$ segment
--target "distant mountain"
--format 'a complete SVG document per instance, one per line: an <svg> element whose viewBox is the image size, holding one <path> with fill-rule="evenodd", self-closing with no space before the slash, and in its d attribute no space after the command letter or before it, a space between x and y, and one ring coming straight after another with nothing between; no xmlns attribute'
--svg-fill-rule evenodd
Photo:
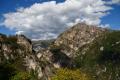
<svg viewBox="0 0 120 80"><path fill-rule="evenodd" d="M0 34L0 80L10 80L8 79L15 80L65 80L71 80L69 79L75 80L79 80L78 74L80 70L81 71L85 73L91 77L91 79L86 77L88 79L79 79L82 80L119 80L120 78L120 31L115 30L111 30L104 28L97 27L92 25L87 25L83 23L80 23L75 25L66 31L59 35L57 39L53 40L48 40L32 41L32 42L24 36L22 35L10 36L8 37L2 34ZM57 74L56 70L60 71L58 70L61 69L63 70L59 72L58 71L59 75ZM76 69L78 69L76 75L75 73ZM82 74L82 76L85 75L86 74ZM75 72L71 72L71 70L73 71ZM68 70L68 75L67 73ZM70 78L73 77L75 78Z"/></svg>
<svg viewBox="0 0 120 80"><path fill-rule="evenodd" d="M48 40L42 40L32 41L33 48L35 51L39 51L40 49L44 49L48 48L49 45L53 43L51 42L54 42L55 39L52 39Z"/></svg>

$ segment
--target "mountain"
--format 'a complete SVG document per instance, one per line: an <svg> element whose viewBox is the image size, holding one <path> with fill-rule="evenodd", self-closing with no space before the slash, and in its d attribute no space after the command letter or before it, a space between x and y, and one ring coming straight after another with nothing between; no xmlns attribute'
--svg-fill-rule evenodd
<svg viewBox="0 0 120 80"><path fill-rule="evenodd" d="M108 80L106 79L113 80L119 80L120 74L119 68L120 64L119 65L120 57L120 31L105 29L107 28L102 28L91 25L87 25L83 23L80 23L75 25L71 28L59 35L52 45L50 45L48 49L39 51L37 55L39 59L45 61L53 66L53 68L65 68L67 67L69 69L80 69L84 72L91 74L94 79L97 80ZM49 64L45 64L47 68L48 65ZM58 77L61 75L57 76Z"/></svg>
<svg viewBox="0 0 120 80"><path fill-rule="evenodd" d="M70 57L74 57L76 55L74 55L77 50L82 47L88 44L89 44L95 40L93 39L97 39L96 38L101 36L102 35L106 32L107 32L107 29L102 28L90 25L87 25L83 23L80 23L73 26L73 27L64 32L56 39L55 44L57 46L63 46L69 50L63 50L63 51L66 55Z"/></svg>
<svg viewBox="0 0 120 80"><path fill-rule="evenodd" d="M0 79L3 80L55 80L119 80L120 78L120 31L97 27L93 25L87 25L84 23L78 23L69 29L58 36L59 37L54 40L36 41L30 41L29 39L22 35L10 36L6 36L2 34L0 34Z"/></svg>
<svg viewBox="0 0 120 80"><path fill-rule="evenodd" d="M37 52L38 51L41 49L45 49L49 47L50 43L51 45L53 41L54 43L54 39L50 39L48 40L40 40L32 41L33 49L34 50Z"/></svg>

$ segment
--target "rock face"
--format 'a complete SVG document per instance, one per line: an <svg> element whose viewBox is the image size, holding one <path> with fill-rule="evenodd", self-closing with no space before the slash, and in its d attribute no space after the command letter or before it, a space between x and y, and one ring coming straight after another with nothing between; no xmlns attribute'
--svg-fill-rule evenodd
<svg viewBox="0 0 120 80"><path fill-rule="evenodd" d="M1 56L5 56L3 58L5 57L5 59L9 59L16 58L18 54L19 57L26 56L27 54L31 54L32 52L32 46L30 42L29 43L29 39L28 41L26 37L22 35L16 36L11 36L9 37L1 35L2 37L1 36L0 46L1 50L0 48L1 54Z"/></svg>
<svg viewBox="0 0 120 80"><path fill-rule="evenodd" d="M26 51L32 52L32 48L33 50L32 45L32 44L31 40L30 40L23 35L16 35L17 39L17 44L21 45L22 46L26 49Z"/></svg>
<svg viewBox="0 0 120 80"><path fill-rule="evenodd" d="M8 70L10 68L11 70L13 69L15 70L10 72L11 75L13 74L17 74L14 72L15 71L17 72L29 72L29 74L32 70L33 71L32 74L34 75L32 75L33 77L36 76L35 80L37 79L44 80L48 79L49 78L48 76L52 75L53 69L52 65L51 64L47 62L50 55L47 55L43 57L40 60L39 58L41 57L37 57L37 52L36 54L34 50L33 49L33 48L31 40L30 40L23 35L9 36L7 37L6 35L0 34L0 69L1 67L0 71L2 70L3 72L0 72L0 76L3 73L4 73L4 67L7 67ZM6 72L7 73L2 75L4 75L7 77L0 77L0 79L4 79L6 80L10 79L10 77L12 76L7 76L7 74L10 74Z"/></svg>
<svg viewBox="0 0 120 80"><path fill-rule="evenodd" d="M10 68L11 70L13 69L15 70L11 71L10 72L9 74L15 74L15 72L13 71L17 71L19 72L24 71L28 71L28 72L32 70L36 71L35 70L37 67L38 71L37 69L38 72L36 73L40 73L41 71L39 70L41 70L39 65L39 61L38 63L36 56L35 58L35 54L32 49L32 45L30 40L24 36L22 35L10 36L8 37L2 34L0 34L0 67L3 67L0 69L1 73L0 74L2 74L2 70L4 74L4 67L8 69ZM6 76L7 77L2 76L1 78L0 76L0 79L6 79L4 80L8 79L6 80L11 79L7 75L8 73L6 72L7 73L2 75L6 75Z"/></svg>
<svg viewBox="0 0 120 80"><path fill-rule="evenodd" d="M68 50L63 50L63 51L66 55L70 57L74 57L75 55L74 54L78 49L87 44L91 43L94 39L98 37L102 34L104 34L105 31L106 33L106 29L100 28L95 26L87 25L83 23L80 23L76 25L64 32L56 39L55 44L57 46L62 46L62 44L65 48L65 45L67 49L68 47Z"/></svg>

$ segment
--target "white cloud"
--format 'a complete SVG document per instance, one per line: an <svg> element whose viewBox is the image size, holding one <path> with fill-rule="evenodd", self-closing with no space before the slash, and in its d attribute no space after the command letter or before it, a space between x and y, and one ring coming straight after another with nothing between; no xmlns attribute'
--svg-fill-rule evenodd
<svg viewBox="0 0 120 80"><path fill-rule="evenodd" d="M17 31L17 33L21 32L29 37L29 38L34 39L48 39L57 37L59 34L68 28L69 28L69 26L79 22L86 22L87 24L98 25L99 25L101 21L100 18L106 15L107 15L107 11L111 9L109 6L106 6L104 1L100 0L66 0L65 2L61 3L56 3L55 1L51 1L42 3L38 3L34 4L30 7L26 8L21 8L16 11L17 12L13 12L5 14L4 15L5 19L3 23L7 28L13 29Z"/></svg>
<svg viewBox="0 0 120 80"><path fill-rule="evenodd" d="M120 6L120 0L112 0L107 3L109 4L119 4Z"/></svg>
<svg viewBox="0 0 120 80"><path fill-rule="evenodd" d="M17 31L15 34L19 35L24 34L24 31Z"/></svg>
<svg viewBox="0 0 120 80"><path fill-rule="evenodd" d="M106 25L99 25L99 27L106 28L108 28L109 30L110 26L109 24L104 24Z"/></svg>

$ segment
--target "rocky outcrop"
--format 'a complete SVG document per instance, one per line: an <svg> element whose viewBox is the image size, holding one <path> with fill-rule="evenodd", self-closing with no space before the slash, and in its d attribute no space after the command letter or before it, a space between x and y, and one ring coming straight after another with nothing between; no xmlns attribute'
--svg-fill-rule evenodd
<svg viewBox="0 0 120 80"><path fill-rule="evenodd" d="M85 45L89 44L90 43L96 38L100 36L106 32L107 30L103 28L98 27L90 25L87 25L83 23L78 23L80 24L77 24L71 28L64 32L56 39L55 44L57 46L62 46L63 44L64 48L62 51L66 54L66 55L70 57L74 57L75 55L75 53L77 50Z"/></svg>
<svg viewBox="0 0 120 80"><path fill-rule="evenodd" d="M28 54L31 54L32 52L32 46L30 42L27 42L29 41L25 39L27 39L25 36L24 39L20 39L24 37L21 35L20 37L20 35L18 36L12 36L6 37L8 36L1 37L0 46L1 50L0 48L1 54L1 56L5 56L2 58L7 59L9 59L16 58L18 54L19 58L20 57L24 56Z"/></svg>
<svg viewBox="0 0 120 80"><path fill-rule="evenodd" d="M24 50L25 48L27 52L30 51L28 52L32 52L33 47L32 49L32 44L31 40L27 38L23 35L16 35L17 40L17 44L18 44L24 47Z"/></svg>
<svg viewBox="0 0 120 80"><path fill-rule="evenodd" d="M39 64L39 61L37 61L37 58L32 48L32 44L30 40L23 35L10 36L6 36L2 34L0 36L0 67L6 67L4 66L9 65L9 67L11 67L17 71L28 71L28 72L32 70L34 70L34 72L37 68L37 72L35 72L40 74L37 76L40 76L41 70L41 68ZM11 70L11 74L13 74L12 72ZM12 66L13 65L15 66Z"/></svg>

